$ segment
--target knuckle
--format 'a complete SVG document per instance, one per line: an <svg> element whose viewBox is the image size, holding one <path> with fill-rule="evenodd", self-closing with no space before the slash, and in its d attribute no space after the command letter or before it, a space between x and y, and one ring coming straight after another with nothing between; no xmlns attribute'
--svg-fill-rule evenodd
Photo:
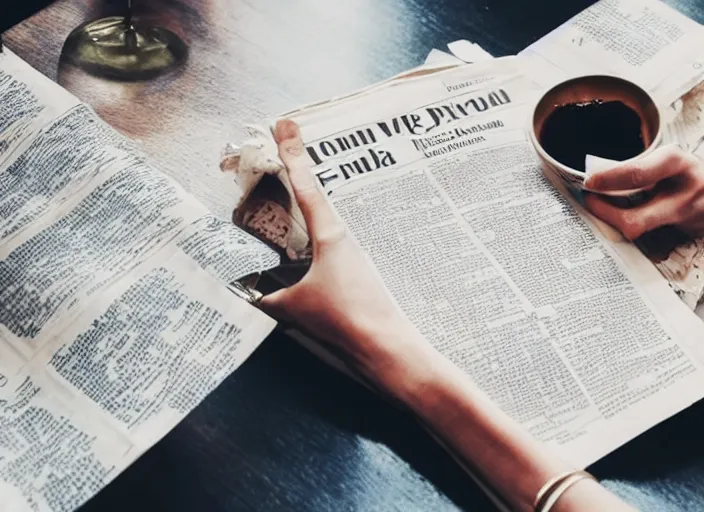
<svg viewBox="0 0 704 512"><path fill-rule="evenodd" d="M296 194L299 202L313 209L318 209L326 205L322 204L326 201L317 188L314 183L304 183L296 187Z"/></svg>
<svg viewBox="0 0 704 512"><path fill-rule="evenodd" d="M679 223L686 222L704 217L704 184L697 186L697 190L694 191L684 199L676 209L674 213L674 222Z"/></svg>
<svg viewBox="0 0 704 512"><path fill-rule="evenodd" d="M690 153L686 153L683 158L685 159L684 165L686 169L689 174L695 181L699 190L704 190L704 169L701 161L697 156Z"/></svg>
<svg viewBox="0 0 704 512"><path fill-rule="evenodd" d="M689 154L682 150L679 146L673 144L664 147L663 149L665 165L680 170L686 169L691 166L692 161Z"/></svg>
<svg viewBox="0 0 704 512"><path fill-rule="evenodd" d="M660 150L663 156L666 161L671 160L679 159L681 157L682 151L676 144L669 144L664 146Z"/></svg>
<svg viewBox="0 0 704 512"><path fill-rule="evenodd" d="M643 170L640 166L636 165L630 165L627 169L627 179L630 184L635 188L639 188L644 186L645 182Z"/></svg>
<svg viewBox="0 0 704 512"><path fill-rule="evenodd" d="M623 234L629 241L633 241L642 235L644 231L644 219L639 215L631 213L627 213L623 215L622 224L619 228Z"/></svg>
<svg viewBox="0 0 704 512"><path fill-rule="evenodd" d="M691 179L684 180L679 184L680 186L679 192L687 193L691 202L700 202L704 197L704 169L698 167L693 169L690 177Z"/></svg>
<svg viewBox="0 0 704 512"><path fill-rule="evenodd" d="M697 161L692 171L692 175L694 179L694 187L693 187L698 195L704 195L704 168L699 161Z"/></svg>
<svg viewBox="0 0 704 512"><path fill-rule="evenodd" d="M311 200L317 200L322 198L322 197L314 182L310 181L303 181L302 183L298 181L297 187L297 191L308 199Z"/></svg>
<svg viewBox="0 0 704 512"><path fill-rule="evenodd" d="M302 165L289 165L289 176L291 185L295 193L299 196L305 196L306 199L315 197L315 195L322 195L318 188L316 180L308 166Z"/></svg>
<svg viewBox="0 0 704 512"><path fill-rule="evenodd" d="M320 229L315 238L317 243L322 246L330 246L339 243L347 237L347 231L344 225L340 222L334 222Z"/></svg>
<svg viewBox="0 0 704 512"><path fill-rule="evenodd" d="M283 159L296 158L302 155L304 150L302 142L294 139L285 141L279 144L279 149L280 155Z"/></svg>
<svg viewBox="0 0 704 512"><path fill-rule="evenodd" d="M671 211L672 215L677 221L688 218L694 210L698 194L694 189L681 191L671 196L671 197L674 202Z"/></svg>
<svg viewBox="0 0 704 512"><path fill-rule="evenodd" d="M694 154L687 152L682 151L681 156L683 164L690 168L695 169L699 168L701 161Z"/></svg>

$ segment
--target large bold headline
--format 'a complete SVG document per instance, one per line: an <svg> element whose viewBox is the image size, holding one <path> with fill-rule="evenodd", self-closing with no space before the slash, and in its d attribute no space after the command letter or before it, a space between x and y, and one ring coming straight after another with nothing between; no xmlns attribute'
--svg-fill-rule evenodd
<svg viewBox="0 0 704 512"><path fill-rule="evenodd" d="M389 150L370 147L381 141L397 136L416 136L413 141L416 149L428 157L436 156L439 152L430 148L435 145L444 143L456 137L464 137L484 130L503 126L501 120L474 126L468 129L456 127L450 137L433 137L431 132L439 127L486 111L492 108L511 103L511 98L504 89L497 89L485 94L477 95L465 100L425 108L362 128L354 129L347 133L321 140L307 146L306 150L317 167L330 159L337 159L348 153L354 153L356 158L316 171L317 176L324 188L339 179L345 180L357 175L395 165L398 161ZM466 140L458 144L456 150L469 144ZM418 137L431 133L430 138Z"/></svg>

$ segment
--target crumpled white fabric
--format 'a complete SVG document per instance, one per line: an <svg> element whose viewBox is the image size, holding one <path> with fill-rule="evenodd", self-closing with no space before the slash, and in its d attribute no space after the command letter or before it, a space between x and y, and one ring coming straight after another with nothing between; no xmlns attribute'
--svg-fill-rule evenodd
<svg viewBox="0 0 704 512"><path fill-rule="evenodd" d="M257 191L259 202L248 203L248 199L259 183L264 175L268 174L276 176L288 193L290 209L286 211L273 199L270 204L278 205L270 210L267 216L272 215L277 216L271 222L279 225L284 223L290 227L284 249L290 260L305 260L310 258L310 245L304 219L296 201L285 167L279 157L276 144L270 131L254 126L248 126L250 137L238 146L231 143L226 146L221 156L220 167L223 172L231 173L241 191L241 195L235 210L241 214L234 217L244 218L251 207L255 211L261 207L261 196L267 197L266 190Z"/></svg>
<svg viewBox="0 0 704 512"><path fill-rule="evenodd" d="M277 147L270 132L257 126L249 126L248 129L250 137L239 146L232 143L227 144L221 156L220 167L222 171L233 174L235 181L242 191L242 202L259 182L264 174L283 175L284 166L278 155Z"/></svg>

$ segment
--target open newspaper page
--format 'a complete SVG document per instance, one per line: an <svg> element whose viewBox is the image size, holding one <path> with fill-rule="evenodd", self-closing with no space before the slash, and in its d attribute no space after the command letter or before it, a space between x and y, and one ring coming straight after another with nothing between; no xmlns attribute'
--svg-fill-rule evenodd
<svg viewBox="0 0 704 512"><path fill-rule="evenodd" d="M498 405L535 435L576 465L586 466L652 426L701 398L704 393L701 357L704 325L667 286L667 281L640 252L627 242L608 244L580 207L546 179L524 133L531 108L540 90L509 58L464 66L425 77L388 85L324 108L305 110L291 116L299 123L315 173L343 219L380 270L385 283L402 308L437 349L465 371Z"/></svg>
<svg viewBox="0 0 704 512"><path fill-rule="evenodd" d="M243 231L209 214L204 207L188 196L178 184L151 168L131 143L108 127L88 108L5 49L0 60L0 510L68 511L79 507L171 429L250 354L273 328L273 321L228 291L226 283L279 264L276 253Z"/></svg>
<svg viewBox="0 0 704 512"><path fill-rule="evenodd" d="M701 115L703 103L700 84L704 78L704 27L659 0L600 0L519 54L528 64L537 80L546 86L570 76L593 73L610 73L629 78L651 92L665 114L664 143L674 143L691 152L701 152L700 142L704 137L704 120ZM659 230L640 241L640 247L652 260L689 307L695 308L704 296L704 240L692 240L673 228Z"/></svg>
<svg viewBox="0 0 704 512"><path fill-rule="evenodd" d="M699 82L704 71L704 56L701 51L704 40L704 31L701 25L659 0L600 0L520 53L521 57L533 59L532 65L540 68L543 85L571 76L589 73L614 73L634 81L654 93L663 105L669 105Z"/></svg>

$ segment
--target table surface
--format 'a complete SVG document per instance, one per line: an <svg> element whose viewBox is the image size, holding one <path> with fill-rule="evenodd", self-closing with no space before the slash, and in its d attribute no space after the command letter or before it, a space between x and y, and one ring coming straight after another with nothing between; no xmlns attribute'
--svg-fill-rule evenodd
<svg viewBox="0 0 704 512"><path fill-rule="evenodd" d="M201 0L136 0L137 11L180 33L190 46L190 59L183 73L141 85L94 80L59 64L62 44L72 27L103 15L119 13L121 0L61 0L6 32L6 44L25 60L93 106L100 115L119 130L136 140L160 168L172 174L216 213L229 217L237 189L218 172L217 161L224 143L241 138L244 124L307 102L350 91L419 64L430 49L462 37L476 41L494 55L513 54L592 3L587 0L531 0L529 8L524 0ZM452 460L407 416L329 368L281 334L275 332L237 373L229 378L181 424L83 508L87 511L133 510L284 511L421 511L492 510L490 503ZM704 403L700 403L626 445L590 469L612 489L644 510L704 510L704 437L698 433L704 418ZM669 2L700 22L704 22L704 4L698 0L674 0ZM29 0L22 5L39 4L48 0Z"/></svg>

